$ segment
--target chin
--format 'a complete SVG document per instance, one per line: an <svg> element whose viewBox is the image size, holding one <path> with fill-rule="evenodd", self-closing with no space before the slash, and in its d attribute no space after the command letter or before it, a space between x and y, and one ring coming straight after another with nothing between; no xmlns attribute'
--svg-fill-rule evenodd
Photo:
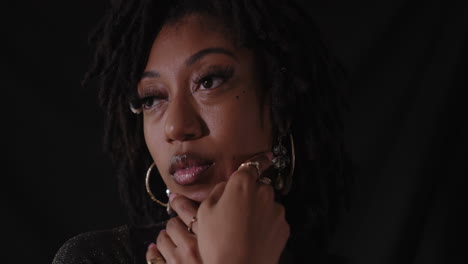
<svg viewBox="0 0 468 264"><path fill-rule="evenodd" d="M183 190L184 188L181 190L180 189L180 194L188 198L189 199L199 203L203 202L210 194L212 189L213 189L213 186L203 186L205 187L197 186L191 186L196 188L189 188L192 190Z"/></svg>

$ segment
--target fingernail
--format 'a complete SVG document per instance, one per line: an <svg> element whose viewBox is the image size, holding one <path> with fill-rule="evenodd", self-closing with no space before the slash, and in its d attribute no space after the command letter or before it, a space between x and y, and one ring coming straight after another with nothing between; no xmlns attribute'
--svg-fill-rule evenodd
<svg viewBox="0 0 468 264"><path fill-rule="evenodd" d="M148 247L148 249L152 249L157 245L154 243L150 243Z"/></svg>
<svg viewBox="0 0 468 264"><path fill-rule="evenodd" d="M169 201L172 202L172 200L178 195L175 193L171 193L169 197Z"/></svg>

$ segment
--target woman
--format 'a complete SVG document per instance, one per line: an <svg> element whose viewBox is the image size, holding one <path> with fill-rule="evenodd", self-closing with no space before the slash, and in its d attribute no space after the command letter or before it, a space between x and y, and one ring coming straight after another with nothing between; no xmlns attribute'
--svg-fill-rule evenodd
<svg viewBox="0 0 468 264"><path fill-rule="evenodd" d="M181 263L319 263L327 261L326 243L343 203L344 183L340 111L341 101L333 66L309 17L296 5L288 1L267 0L249 1L204 0L156 1L147 0L115 2L94 36L97 46L94 63L85 80L98 76L103 81L100 96L107 114L106 143L119 169L118 179L122 198L128 210L129 225L112 230L83 234L72 239L63 246L53 263Z"/></svg>

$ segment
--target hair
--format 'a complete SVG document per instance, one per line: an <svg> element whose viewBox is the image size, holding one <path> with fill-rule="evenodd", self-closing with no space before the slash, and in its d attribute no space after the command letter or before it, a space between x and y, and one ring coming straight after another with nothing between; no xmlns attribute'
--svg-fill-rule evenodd
<svg viewBox="0 0 468 264"><path fill-rule="evenodd" d="M128 105L136 97L136 86L146 64L153 41L163 26L179 20L190 13L210 16L223 23L238 44L253 50L264 89L271 95L271 116L277 134L292 133L296 144L296 168L290 193L281 199L286 209L286 216L291 228L291 235L288 244L296 256L311 256L312 249L319 253L324 251L328 237L345 205L348 178L344 172L345 158L343 147L343 130L341 114L344 106L341 68L330 56L320 39L319 32L312 20L300 5L284 0L117 0L112 2L111 7L92 35L91 42L96 46L94 59L83 83L96 78L100 80L99 97L106 116L104 144L116 164L119 189L122 200L128 212L130 225L146 225L161 221L166 215L164 209L153 202L146 193L144 179L146 171L152 160L144 141L142 116L131 113ZM162 181L154 187L153 192L164 193ZM306 245L311 248L301 253L299 249Z"/></svg>

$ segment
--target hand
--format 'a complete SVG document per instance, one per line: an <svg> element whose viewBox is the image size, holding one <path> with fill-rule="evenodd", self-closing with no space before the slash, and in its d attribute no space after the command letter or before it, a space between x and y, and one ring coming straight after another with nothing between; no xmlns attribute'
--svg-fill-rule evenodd
<svg viewBox="0 0 468 264"><path fill-rule="evenodd" d="M218 184L207 199L201 203L197 213L197 220L194 224L198 239L198 246L201 258L205 264L226 263L266 263L270 264L277 263L289 237L289 225L286 221L284 207L274 201L274 192L272 186L257 181L259 175L255 166L244 166L232 174L227 183ZM259 162L260 176L271 164L271 153L262 155L250 160Z"/></svg>
<svg viewBox="0 0 468 264"><path fill-rule="evenodd" d="M197 264L202 263L198 250L197 239L195 233L189 232L187 226L181 218L182 215L185 219L191 215L187 223L189 223L192 217L196 215L197 211L197 207L196 203L181 195L176 196L172 196L171 205L175 211L179 214L179 216L171 218L166 225L166 230L161 230L156 240L156 244L149 245L147 252L146 257L150 264L152 259L154 264L166 263L170 264L177 263Z"/></svg>

